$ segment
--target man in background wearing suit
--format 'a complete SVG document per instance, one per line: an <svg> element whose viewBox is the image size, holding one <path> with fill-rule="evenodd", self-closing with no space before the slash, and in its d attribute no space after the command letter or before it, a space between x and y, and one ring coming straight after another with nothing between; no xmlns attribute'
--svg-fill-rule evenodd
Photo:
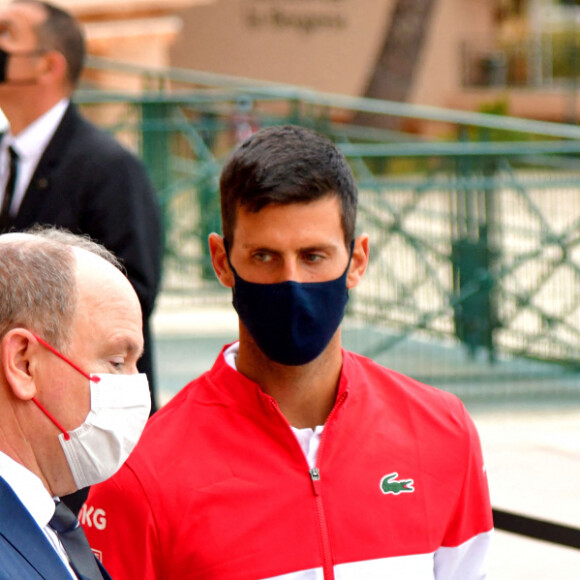
<svg viewBox="0 0 580 580"><path fill-rule="evenodd" d="M35 224L55 225L76 233L86 234L109 249L121 260L140 300L144 322L145 351L138 368L149 376L153 412L156 407L149 323L160 281L162 252L161 220L154 190L140 161L110 136L82 118L70 99L82 71L85 54L84 37L78 22L68 13L48 3L31 0L17 0L0 7L0 106L11 126L0 142L0 232L21 231Z"/></svg>
<svg viewBox="0 0 580 580"><path fill-rule="evenodd" d="M93 554L75 517L59 500L60 496L107 479L121 466L137 442L149 415L150 398L146 375L137 373L137 361L143 350L140 305L136 294L113 255L103 247L85 238L55 229L38 229L29 233L0 234L0 580L33 579L60 580L68 577L95 580L111 578Z"/></svg>

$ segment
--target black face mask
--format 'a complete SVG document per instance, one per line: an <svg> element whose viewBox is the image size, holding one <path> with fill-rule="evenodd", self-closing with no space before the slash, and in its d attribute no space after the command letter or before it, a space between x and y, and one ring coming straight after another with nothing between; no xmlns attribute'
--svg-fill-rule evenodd
<svg viewBox="0 0 580 580"><path fill-rule="evenodd" d="M230 264L235 280L233 291L233 304L241 320L262 352L271 360L280 364L292 366L303 365L312 361L322 353L337 330L343 318L348 298L346 281L353 249L345 272L338 279L324 282L302 283L291 281L269 284L252 283L241 278Z"/></svg>
<svg viewBox="0 0 580 580"><path fill-rule="evenodd" d="M22 52L14 53L9 53L0 47L0 84L3 84L7 82L7 72L9 57L14 56L30 56L41 55L47 51L43 49L36 49ZM37 79L33 79L26 81L19 81L14 84L25 84L34 83Z"/></svg>
<svg viewBox="0 0 580 580"><path fill-rule="evenodd" d="M0 84L6 83L6 77L8 61L10 54L4 50L0 48Z"/></svg>

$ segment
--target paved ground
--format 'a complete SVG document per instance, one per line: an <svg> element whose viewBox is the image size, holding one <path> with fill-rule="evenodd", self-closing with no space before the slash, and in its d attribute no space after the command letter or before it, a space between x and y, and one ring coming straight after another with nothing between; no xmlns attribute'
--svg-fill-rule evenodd
<svg viewBox="0 0 580 580"><path fill-rule="evenodd" d="M383 364L419 378L425 375L441 376L441 383L462 396L478 427L487 464L493 505L499 508L574 526L580 528L580 377L573 376L550 379L541 365L531 368L535 373L524 381L516 380L522 365L513 361L501 362L490 370L484 358L471 360L455 348L407 340L379 359ZM154 317L158 371L162 402L166 401L190 380L209 368L223 344L236 338L238 321L232 309L219 309L170 307L161 303ZM580 580L580 550L573 550L496 531L489 571L489 580ZM366 348L364 341L377 339L371 330L352 327L345 332L344 341L347 347L359 350ZM466 371L479 377L473 384L466 384L462 377ZM454 372L442 374L442 368L453 368ZM536 392L532 397L524 393L530 389ZM483 394L494 392L493 400ZM552 386L557 396L549 395Z"/></svg>

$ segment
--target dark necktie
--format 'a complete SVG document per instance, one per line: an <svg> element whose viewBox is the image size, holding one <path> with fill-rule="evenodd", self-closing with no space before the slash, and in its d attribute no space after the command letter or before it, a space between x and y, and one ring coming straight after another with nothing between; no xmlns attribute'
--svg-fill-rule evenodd
<svg viewBox="0 0 580 580"><path fill-rule="evenodd" d="M7 180L1 207L0 208L0 233L8 228L10 224L10 217L9 213L13 198L18 171L18 155L11 146L8 149L10 159L8 180Z"/></svg>
<svg viewBox="0 0 580 580"><path fill-rule="evenodd" d="M57 534L70 560L71 566L79 578L86 578L92 580L102 580L103 578L98 566L95 558L77 518L69 508L62 502L56 502L56 510L52 519L50 520L49 525Z"/></svg>

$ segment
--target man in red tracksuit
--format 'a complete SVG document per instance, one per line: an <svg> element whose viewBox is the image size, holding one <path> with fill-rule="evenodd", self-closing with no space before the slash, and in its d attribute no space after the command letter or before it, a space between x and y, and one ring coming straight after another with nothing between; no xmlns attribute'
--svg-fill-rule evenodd
<svg viewBox="0 0 580 580"><path fill-rule="evenodd" d="M485 578L485 559L492 530L491 507L478 435L461 402L454 396L422 384L342 349L340 329L349 291L359 283L368 263L369 241L365 234L355 237L357 189L346 160L331 142L308 129L286 126L260 130L244 142L227 161L220 179L223 237L213 233L208 240L215 271L222 284L233 289L233 304L239 316L239 341L224 347L212 369L188 385L151 419L134 453L114 478L94 488L80 515L91 545L115 579L206 579L365 580L377 578L468 580Z"/></svg>

